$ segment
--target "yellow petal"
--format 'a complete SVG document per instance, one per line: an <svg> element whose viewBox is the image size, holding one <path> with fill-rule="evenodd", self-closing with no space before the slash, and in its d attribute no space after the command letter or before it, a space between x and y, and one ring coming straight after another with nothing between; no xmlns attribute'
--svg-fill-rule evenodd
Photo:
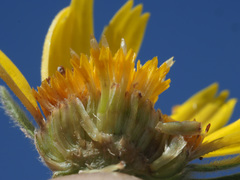
<svg viewBox="0 0 240 180"><path fill-rule="evenodd" d="M211 152L203 156L206 157L211 157L222 156L238 154L240 153L240 132L236 132L221 138L215 141L216 142L212 144L210 143L213 147L213 148L218 149L218 150ZM212 147L208 147L208 148L212 148Z"/></svg>
<svg viewBox="0 0 240 180"><path fill-rule="evenodd" d="M218 85L216 82L208 87L202 90L194 95L183 104L178 107L177 108L171 116L174 119L179 121L192 120L192 119L197 112L208 103L213 100L214 97L218 89Z"/></svg>
<svg viewBox="0 0 240 180"><path fill-rule="evenodd" d="M212 133L205 137L203 143L208 143L214 141L218 142L218 144L223 143L220 141L226 141L227 138L227 143L230 145L226 147L210 153L204 156L207 157L223 156L226 155L239 154L240 152L240 143L238 142L236 142L240 140L240 134L239 130L240 124L240 119L237 121L236 121L233 123ZM234 99L229 101L229 104L235 104Z"/></svg>
<svg viewBox="0 0 240 180"><path fill-rule="evenodd" d="M194 153L193 153L191 158L194 159L201 156L206 157L212 157L230 155L239 154L240 152L240 132L234 132L236 133L229 134L220 138L209 141L204 141L202 145L198 147ZM239 126L238 127L239 129Z"/></svg>
<svg viewBox="0 0 240 180"><path fill-rule="evenodd" d="M232 155L239 154L240 152L240 143L237 144L233 146L231 146L224 148L218 150L205 155L204 157L212 157L223 156ZM240 136L239 137L240 139Z"/></svg>
<svg viewBox="0 0 240 180"><path fill-rule="evenodd" d="M133 4L133 0L129 0L115 15L110 22L108 26L105 27L103 33L106 37L112 52L115 53L118 49L120 45L122 37L123 39L124 37L127 47L133 49L137 54L139 50L142 42L146 27L150 14L148 13L141 14L142 12L142 4L138 5L134 8L132 9Z"/></svg>
<svg viewBox="0 0 240 180"><path fill-rule="evenodd" d="M221 107L224 103L228 96L229 92L227 91L222 91L219 95L219 96L210 101L201 109L196 114L191 117L191 120L195 119L196 120L203 123L208 122L211 118ZM203 127L205 127L204 125ZM208 123L207 124L208 126Z"/></svg>
<svg viewBox="0 0 240 180"><path fill-rule="evenodd" d="M0 52L0 76L6 83L9 87L20 100L23 104L33 116L36 120L36 121L41 123L39 125L41 126L42 120L42 116L39 110L36 100L33 95L32 92L31 88L28 83L24 76L22 74L18 69L5 54L1 51Z"/></svg>
<svg viewBox="0 0 240 180"><path fill-rule="evenodd" d="M59 12L59 13L55 18L52 23L49 29L44 43L42 61L41 74L42 80L43 80L50 76L54 74L58 66L62 66L66 68L71 68L70 59L70 49L74 50L78 54L83 53L88 54L90 47L90 37L93 33L93 0L72 0L71 5Z"/></svg>
<svg viewBox="0 0 240 180"><path fill-rule="evenodd" d="M217 130L222 127L227 123L231 116L233 112L235 105L237 101L236 99L231 99L220 108L210 119L202 124L202 127L206 127L209 124L211 124L211 126L208 133L211 133Z"/></svg>
<svg viewBox="0 0 240 180"><path fill-rule="evenodd" d="M240 119L231 124L216 131L208 135L204 138L204 142L208 142L213 141L220 138L224 137L230 134L233 134L239 132L240 123Z"/></svg>

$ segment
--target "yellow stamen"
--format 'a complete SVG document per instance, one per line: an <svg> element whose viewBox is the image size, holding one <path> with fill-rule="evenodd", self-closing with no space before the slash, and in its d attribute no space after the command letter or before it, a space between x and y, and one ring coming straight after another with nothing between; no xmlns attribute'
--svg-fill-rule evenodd
<svg viewBox="0 0 240 180"><path fill-rule="evenodd" d="M101 99L109 99L109 91L113 85L119 84L123 93L127 92L131 93L136 90L140 91L143 98L148 99L155 103L159 94L161 93L169 87L170 80L165 80L166 74L168 73L173 62L172 58L164 63L159 68L157 67L158 61L156 57L146 63L145 65L141 66L139 60L136 71L134 67L135 55L131 49L125 55L123 48L120 48L116 54L113 57L109 47L102 47L100 50L96 44L96 40L92 38L91 42L92 46L90 58L83 54L79 57L74 51L71 51L72 60L70 61L73 68L71 71L67 68L60 67L57 69L61 72L56 72L51 78L43 81L41 87L38 88L38 93L33 89L33 94L41 106L46 117L50 114L56 106L57 107L68 98L72 96L78 97L82 102L90 95L96 98L92 98L96 100L101 92ZM101 108L108 108L106 103L106 106L100 105ZM107 103L107 100L100 102ZM105 109L99 110L99 113Z"/></svg>

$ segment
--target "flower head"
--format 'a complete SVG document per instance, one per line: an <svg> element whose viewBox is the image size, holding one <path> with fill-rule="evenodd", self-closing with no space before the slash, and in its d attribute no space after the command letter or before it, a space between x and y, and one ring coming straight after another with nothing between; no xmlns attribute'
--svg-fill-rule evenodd
<svg viewBox="0 0 240 180"><path fill-rule="evenodd" d="M239 156L231 160L220 161L204 165L188 165L190 161L197 158L240 154L239 120L228 126L223 127L229 119L235 106L236 100L232 99L226 102L228 91L223 91L217 97L217 84L212 85L198 93L181 105L175 107L171 117L158 110L153 109L159 95L169 87L170 80L165 77L174 63L173 57L158 66L158 61L156 57L142 65L138 60L135 66L136 56L142 40L149 14L141 14L142 4L132 9L133 1L128 1L117 13L103 32L100 43L93 37L92 14L92 0L72 0L71 5L60 12L53 21L50 27L44 44L42 66L42 84L36 89L31 89L27 81L21 73L5 54L0 51L0 76L17 96L34 118L39 127L34 127L10 96L5 88L1 87L0 92L3 105L10 116L17 121L26 135L34 140L37 149L43 161L53 171L55 176L82 172L111 171L118 171L138 176L146 179L171 178L179 179L187 176L190 171L209 171L213 167L221 169L239 165Z"/></svg>

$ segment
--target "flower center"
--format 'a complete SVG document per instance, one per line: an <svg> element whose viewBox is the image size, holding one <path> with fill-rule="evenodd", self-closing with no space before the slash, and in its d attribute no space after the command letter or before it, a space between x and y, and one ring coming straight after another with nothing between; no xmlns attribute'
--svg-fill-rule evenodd
<svg viewBox="0 0 240 180"><path fill-rule="evenodd" d="M160 110L155 111L154 106L159 94L169 87L170 80L165 80L166 75L173 63L172 58L157 68L157 57L141 66L139 60L135 69L135 55L131 49L126 54L126 49L122 48L112 57L109 47L98 48L98 45L93 38L91 51L89 59L84 53L79 57L72 50L71 55L72 70L66 69L59 67L55 75L50 78L43 81L41 87L38 87L38 92L33 90L34 95L40 105L47 120L44 128L37 131L35 140L37 148L46 163L55 173L55 175L75 173L79 171L103 170L108 169L115 170L121 167L121 171L143 177L153 176L160 177L169 177L179 173L187 162L190 151L194 150L201 142L195 143L194 138L198 136L201 137L201 125L197 122L176 122L166 115L163 115ZM127 165L125 169L119 165L120 161ZM165 169L171 169L167 174Z"/></svg>

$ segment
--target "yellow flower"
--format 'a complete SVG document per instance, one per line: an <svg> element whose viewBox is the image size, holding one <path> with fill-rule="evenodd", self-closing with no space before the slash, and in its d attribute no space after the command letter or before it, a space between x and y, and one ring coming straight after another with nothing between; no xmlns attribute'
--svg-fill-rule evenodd
<svg viewBox="0 0 240 180"><path fill-rule="evenodd" d="M0 76L21 101L34 118L39 127L34 127L3 87L0 88L0 93L3 105L10 116L17 121L26 135L33 138L38 151L42 159L53 172L55 176L82 172L113 171L117 170L144 178L184 178L192 171L207 171L219 169L224 169L238 165L240 161L238 156L233 159L216 162L204 165L188 165L190 161L197 158L221 156L239 154L240 146L239 120L230 125L223 127L228 121L236 104L236 99L231 99L226 102L228 91L223 91L217 96L217 84L212 85L196 94L183 104L175 107L172 116L162 114L160 110L155 110L154 105L159 95L169 87L170 79L166 80L166 76L174 62L172 57L158 68L158 61L156 57L142 65L138 61L135 68L136 54L140 47L149 15L148 13L142 14L142 4L132 8L133 0L128 1L116 14L105 28L99 45L93 35L92 10L93 0L72 0L70 6L60 11L53 21L45 40L43 51L41 72L42 84L37 90L31 89L27 81L18 69L4 53L0 51Z"/></svg>

